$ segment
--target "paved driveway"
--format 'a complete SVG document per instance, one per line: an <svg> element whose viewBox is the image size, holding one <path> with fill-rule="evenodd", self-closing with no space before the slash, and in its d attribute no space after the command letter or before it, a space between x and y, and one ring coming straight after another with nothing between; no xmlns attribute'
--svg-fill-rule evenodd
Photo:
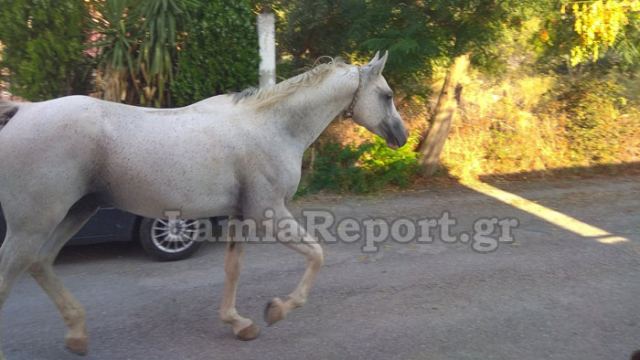
<svg viewBox="0 0 640 360"><path fill-rule="evenodd" d="M470 230L475 219L482 217L515 217L520 221L513 244L501 244L496 251L484 255L471 250L469 243L447 244L437 240L432 244L385 243L378 254L363 255L360 243L325 244L326 262L307 305L271 328L262 327L262 334L255 342L236 342L229 329L216 318L223 284L223 245L211 243L190 260L172 263L150 262L135 245L117 244L66 248L55 266L62 278L87 309L91 341L89 359L535 359L629 359L631 353L640 348L640 177L613 178L496 185L501 188L626 239L609 245L579 235L461 186L370 197L314 198L295 203L295 208L330 208L338 217L438 217L445 210L460 221L456 231ZM25 276L17 283L2 313L3 346L8 359L80 359L63 350L64 326L55 309L33 280ZM283 246L258 244L248 246L239 292L239 311L262 325L262 307L271 298L288 294L303 272L304 260Z"/></svg>

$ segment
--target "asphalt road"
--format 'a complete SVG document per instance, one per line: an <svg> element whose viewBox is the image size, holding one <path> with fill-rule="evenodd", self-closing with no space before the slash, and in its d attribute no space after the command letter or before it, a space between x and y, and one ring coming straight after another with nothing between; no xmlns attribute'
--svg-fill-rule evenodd
<svg viewBox="0 0 640 360"><path fill-rule="evenodd" d="M461 186L393 194L374 197L314 198L295 203L294 208L330 209L339 217L438 217L445 210L460 220L456 232L472 229L472 222L479 217L515 217L520 221L513 244L501 244L496 251L483 255L471 250L469 244L449 244L436 240L433 244L385 243L380 253L365 255L361 252L362 243L325 244L326 262L307 305L268 329L261 318L264 304L273 297L286 295L297 282L304 268L304 259L283 246L259 244L248 246L238 296L238 312L255 320L262 328L261 336L253 342L236 341L229 328L218 320L217 311L223 285L223 245L208 244L193 259L171 263L150 262L136 245L118 244L65 248L55 268L87 310L91 344L88 359L518 359L627 359L640 345L640 177L500 184L496 186L625 238L626 242L606 244L581 236ZM63 344L64 326L55 308L33 280L25 276L16 285L2 312L2 342L7 359L81 359L65 351Z"/></svg>

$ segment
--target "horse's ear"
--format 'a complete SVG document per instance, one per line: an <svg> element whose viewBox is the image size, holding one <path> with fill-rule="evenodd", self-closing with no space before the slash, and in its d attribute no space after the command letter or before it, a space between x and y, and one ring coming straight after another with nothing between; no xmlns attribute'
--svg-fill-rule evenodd
<svg viewBox="0 0 640 360"><path fill-rule="evenodd" d="M380 59L378 51L373 59L366 67L366 71L369 76L373 78L377 77L381 75L386 63L388 56L388 51L385 51L384 55Z"/></svg>
<svg viewBox="0 0 640 360"><path fill-rule="evenodd" d="M388 54L388 50L386 50L384 54L380 60L379 61L381 65L380 67L379 74L380 75L382 74L382 70L383 71L387 61L389 53Z"/></svg>
<svg viewBox="0 0 640 360"><path fill-rule="evenodd" d="M374 63L378 60L379 60L379 51L375 51L377 52L375 53L373 59L369 62L369 66L370 65Z"/></svg>

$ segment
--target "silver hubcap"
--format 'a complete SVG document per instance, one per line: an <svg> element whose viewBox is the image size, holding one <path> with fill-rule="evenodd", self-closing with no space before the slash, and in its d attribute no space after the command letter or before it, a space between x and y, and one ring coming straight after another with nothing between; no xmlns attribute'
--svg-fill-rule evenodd
<svg viewBox="0 0 640 360"><path fill-rule="evenodd" d="M171 253L175 253L183 251L193 246L198 234L199 225L199 221L195 220L173 220L155 219L152 225L151 232L151 239L156 247L165 252Z"/></svg>

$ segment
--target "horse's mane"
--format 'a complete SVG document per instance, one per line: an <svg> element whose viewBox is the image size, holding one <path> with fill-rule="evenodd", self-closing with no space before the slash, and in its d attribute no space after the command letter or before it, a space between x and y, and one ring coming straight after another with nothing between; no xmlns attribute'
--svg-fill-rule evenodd
<svg viewBox="0 0 640 360"><path fill-rule="evenodd" d="M250 102L254 106L258 108L263 108L279 102L304 87L309 87L314 86L322 82L331 71L338 67L346 66L344 61L340 59L334 59L330 58L330 62L318 65L307 71L294 77L288 79L270 87L259 89L254 87L248 88L240 92L233 94L233 100L236 104L242 101Z"/></svg>

